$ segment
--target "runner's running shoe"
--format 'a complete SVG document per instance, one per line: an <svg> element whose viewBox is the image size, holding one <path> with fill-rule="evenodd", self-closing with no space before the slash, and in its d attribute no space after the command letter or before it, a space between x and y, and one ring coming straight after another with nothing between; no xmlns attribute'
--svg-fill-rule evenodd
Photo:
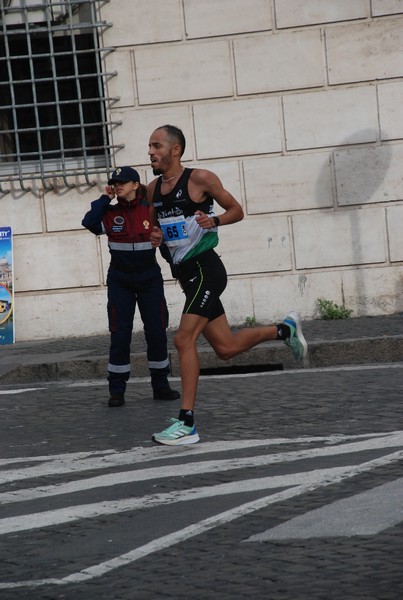
<svg viewBox="0 0 403 600"><path fill-rule="evenodd" d="M186 445L195 443L199 441L199 436L197 433L196 426L190 427L186 426L183 421L181 421L175 418L171 418L167 420L172 423L168 428L159 433L153 433L152 440L156 443L166 445Z"/></svg>
<svg viewBox="0 0 403 600"><path fill-rule="evenodd" d="M290 312L283 321L290 329L290 337L286 339L284 343L291 349L293 356L295 360L301 360L306 356L308 352L308 348L307 343L302 332L301 323L301 316L296 312Z"/></svg>

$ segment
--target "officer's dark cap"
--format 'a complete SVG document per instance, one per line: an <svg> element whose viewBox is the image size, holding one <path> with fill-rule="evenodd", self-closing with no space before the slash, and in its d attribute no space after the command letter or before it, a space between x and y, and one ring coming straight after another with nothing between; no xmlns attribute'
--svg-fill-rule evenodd
<svg viewBox="0 0 403 600"><path fill-rule="evenodd" d="M123 166L115 169L112 174L108 181L108 185L112 185L117 182L127 182L131 181L136 182L140 182L140 178L139 174L136 170L132 168L127 166Z"/></svg>

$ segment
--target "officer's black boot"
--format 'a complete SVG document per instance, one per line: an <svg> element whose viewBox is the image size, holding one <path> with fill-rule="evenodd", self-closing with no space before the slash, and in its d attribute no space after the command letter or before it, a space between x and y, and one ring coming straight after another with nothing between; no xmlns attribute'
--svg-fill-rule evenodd
<svg viewBox="0 0 403 600"><path fill-rule="evenodd" d="M110 407L116 407L123 406L125 403L125 399L123 394L121 394L111 393L108 403L109 408Z"/></svg>
<svg viewBox="0 0 403 600"><path fill-rule="evenodd" d="M125 405L125 397L126 383L129 378L130 373L119 373L109 372L108 376L110 397L108 403L108 407L119 407Z"/></svg>
<svg viewBox="0 0 403 600"><path fill-rule="evenodd" d="M153 396L154 400L167 400L171 401L176 400L180 398L180 394L178 391L171 389L167 376L169 372L169 367L159 369L151 368L149 369L151 376L151 383L153 390Z"/></svg>

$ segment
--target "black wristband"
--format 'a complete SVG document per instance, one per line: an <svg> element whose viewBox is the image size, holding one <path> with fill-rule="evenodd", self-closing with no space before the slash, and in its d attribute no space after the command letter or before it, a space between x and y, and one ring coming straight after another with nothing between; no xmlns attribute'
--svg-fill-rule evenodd
<svg viewBox="0 0 403 600"><path fill-rule="evenodd" d="M214 215L213 220L216 228L217 227L220 225L220 221L219 217L215 216Z"/></svg>

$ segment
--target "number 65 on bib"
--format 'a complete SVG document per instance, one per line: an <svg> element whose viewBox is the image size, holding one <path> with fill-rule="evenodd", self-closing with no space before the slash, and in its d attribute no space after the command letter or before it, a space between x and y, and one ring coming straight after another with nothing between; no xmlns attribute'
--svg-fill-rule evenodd
<svg viewBox="0 0 403 600"><path fill-rule="evenodd" d="M188 240L188 235L186 226L186 222L183 216L179 216L175 217L171 217L165 218L159 220L160 227L163 232L164 239L165 243L168 247L180 246L186 244Z"/></svg>

